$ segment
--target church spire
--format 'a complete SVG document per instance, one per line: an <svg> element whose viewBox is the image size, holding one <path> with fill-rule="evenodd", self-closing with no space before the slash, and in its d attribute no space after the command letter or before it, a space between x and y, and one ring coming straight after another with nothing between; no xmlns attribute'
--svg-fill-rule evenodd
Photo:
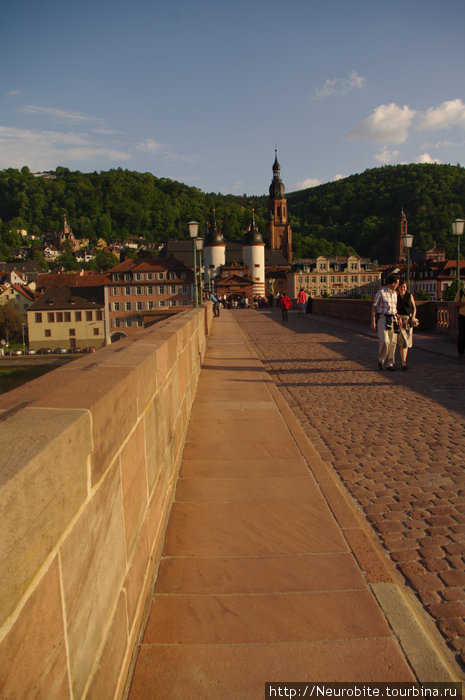
<svg viewBox="0 0 465 700"><path fill-rule="evenodd" d="M275 160L273 166L273 179L269 189L269 194L272 199L284 199L285 189L281 179L280 166L277 155L277 150L275 147Z"/></svg>
<svg viewBox="0 0 465 700"><path fill-rule="evenodd" d="M285 196L285 188L281 178L280 166L277 154L277 148L275 148L275 158L273 166L273 179L269 189L268 210L268 221L267 232L269 244L272 250L280 250L288 262L292 262L292 231L287 218L287 202Z"/></svg>

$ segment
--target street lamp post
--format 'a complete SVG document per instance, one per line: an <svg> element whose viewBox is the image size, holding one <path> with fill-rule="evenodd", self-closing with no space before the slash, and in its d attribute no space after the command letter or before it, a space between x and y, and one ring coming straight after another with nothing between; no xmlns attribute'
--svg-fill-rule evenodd
<svg viewBox="0 0 465 700"><path fill-rule="evenodd" d="M199 280L198 278L199 286L199 292L200 303L203 303L203 285L202 262L203 238L197 238L195 241L196 247L199 254Z"/></svg>
<svg viewBox="0 0 465 700"><path fill-rule="evenodd" d="M457 285L457 292L460 287L460 237L464 234L465 220L461 219L457 219L452 222L452 232L457 238L457 273L456 277Z"/></svg>
<svg viewBox="0 0 465 700"><path fill-rule="evenodd" d="M21 323L22 331L22 338L23 352L23 356L25 353L25 323Z"/></svg>
<svg viewBox="0 0 465 700"><path fill-rule="evenodd" d="M413 243L413 235L407 234L403 237L404 246L407 251L407 288L410 292L410 251L412 247Z"/></svg>
<svg viewBox="0 0 465 700"><path fill-rule="evenodd" d="M198 307L198 298L197 275L197 263L196 256L197 248L196 241L198 234L199 226L199 222L193 221L188 222L189 234L193 241L193 250L194 272L194 301L195 307Z"/></svg>

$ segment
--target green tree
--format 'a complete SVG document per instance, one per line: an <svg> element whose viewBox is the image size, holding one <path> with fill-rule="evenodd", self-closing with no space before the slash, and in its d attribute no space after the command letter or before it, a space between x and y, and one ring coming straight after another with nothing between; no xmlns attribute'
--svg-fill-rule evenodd
<svg viewBox="0 0 465 700"><path fill-rule="evenodd" d="M8 302L5 304L0 306L0 334L8 343L14 339L19 339L21 336L21 327L24 322L24 318L21 313L17 305L13 302Z"/></svg>

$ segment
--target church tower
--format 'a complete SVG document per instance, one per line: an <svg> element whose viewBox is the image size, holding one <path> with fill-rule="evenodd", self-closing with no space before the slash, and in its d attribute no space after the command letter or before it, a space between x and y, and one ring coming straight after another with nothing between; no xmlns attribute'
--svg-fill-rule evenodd
<svg viewBox="0 0 465 700"><path fill-rule="evenodd" d="M400 219L398 221L398 226L396 240L396 263L400 263L406 259L407 255L406 249L404 243L404 238L408 232L408 223L407 218L402 207Z"/></svg>
<svg viewBox="0 0 465 700"><path fill-rule="evenodd" d="M250 225L242 244L243 261L249 272L249 276L253 281L253 296L265 296L265 244L262 236L256 227L254 215L254 211L252 209L252 216Z"/></svg>
<svg viewBox="0 0 465 700"><path fill-rule="evenodd" d="M292 261L292 231L287 219L287 201L285 197L285 189L281 179L280 169L280 165L277 158L277 151L275 148L275 160L273 166L273 179L269 189L268 210L268 219L267 232L269 244L272 250L280 250L290 264Z"/></svg>

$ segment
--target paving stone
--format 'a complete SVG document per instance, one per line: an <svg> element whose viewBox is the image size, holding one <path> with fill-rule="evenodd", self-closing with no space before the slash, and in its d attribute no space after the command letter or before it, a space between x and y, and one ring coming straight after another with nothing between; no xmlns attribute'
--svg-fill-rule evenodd
<svg viewBox="0 0 465 700"><path fill-rule="evenodd" d="M465 461L465 425L463 391L451 391L451 386L460 385L457 369L447 358L418 350L414 346L408 356L415 371L404 377L402 373L381 377L375 373L376 341L314 315L292 316L292 325L282 327L275 322L279 309L260 313L237 314L236 319L265 360L270 360L282 379L280 390L287 402L299 405L298 418L314 446L339 475L345 486L363 509L376 534L399 567L425 606L459 602L457 591L465 589L465 491L463 465ZM465 638L465 624L454 618L443 620L437 617L446 640ZM390 440L390 434L396 434L396 440Z"/></svg>
<svg viewBox="0 0 465 700"><path fill-rule="evenodd" d="M443 602L445 603L432 604L429 606L429 610L434 617L441 618L461 618L465 616L465 604L458 602Z"/></svg>

